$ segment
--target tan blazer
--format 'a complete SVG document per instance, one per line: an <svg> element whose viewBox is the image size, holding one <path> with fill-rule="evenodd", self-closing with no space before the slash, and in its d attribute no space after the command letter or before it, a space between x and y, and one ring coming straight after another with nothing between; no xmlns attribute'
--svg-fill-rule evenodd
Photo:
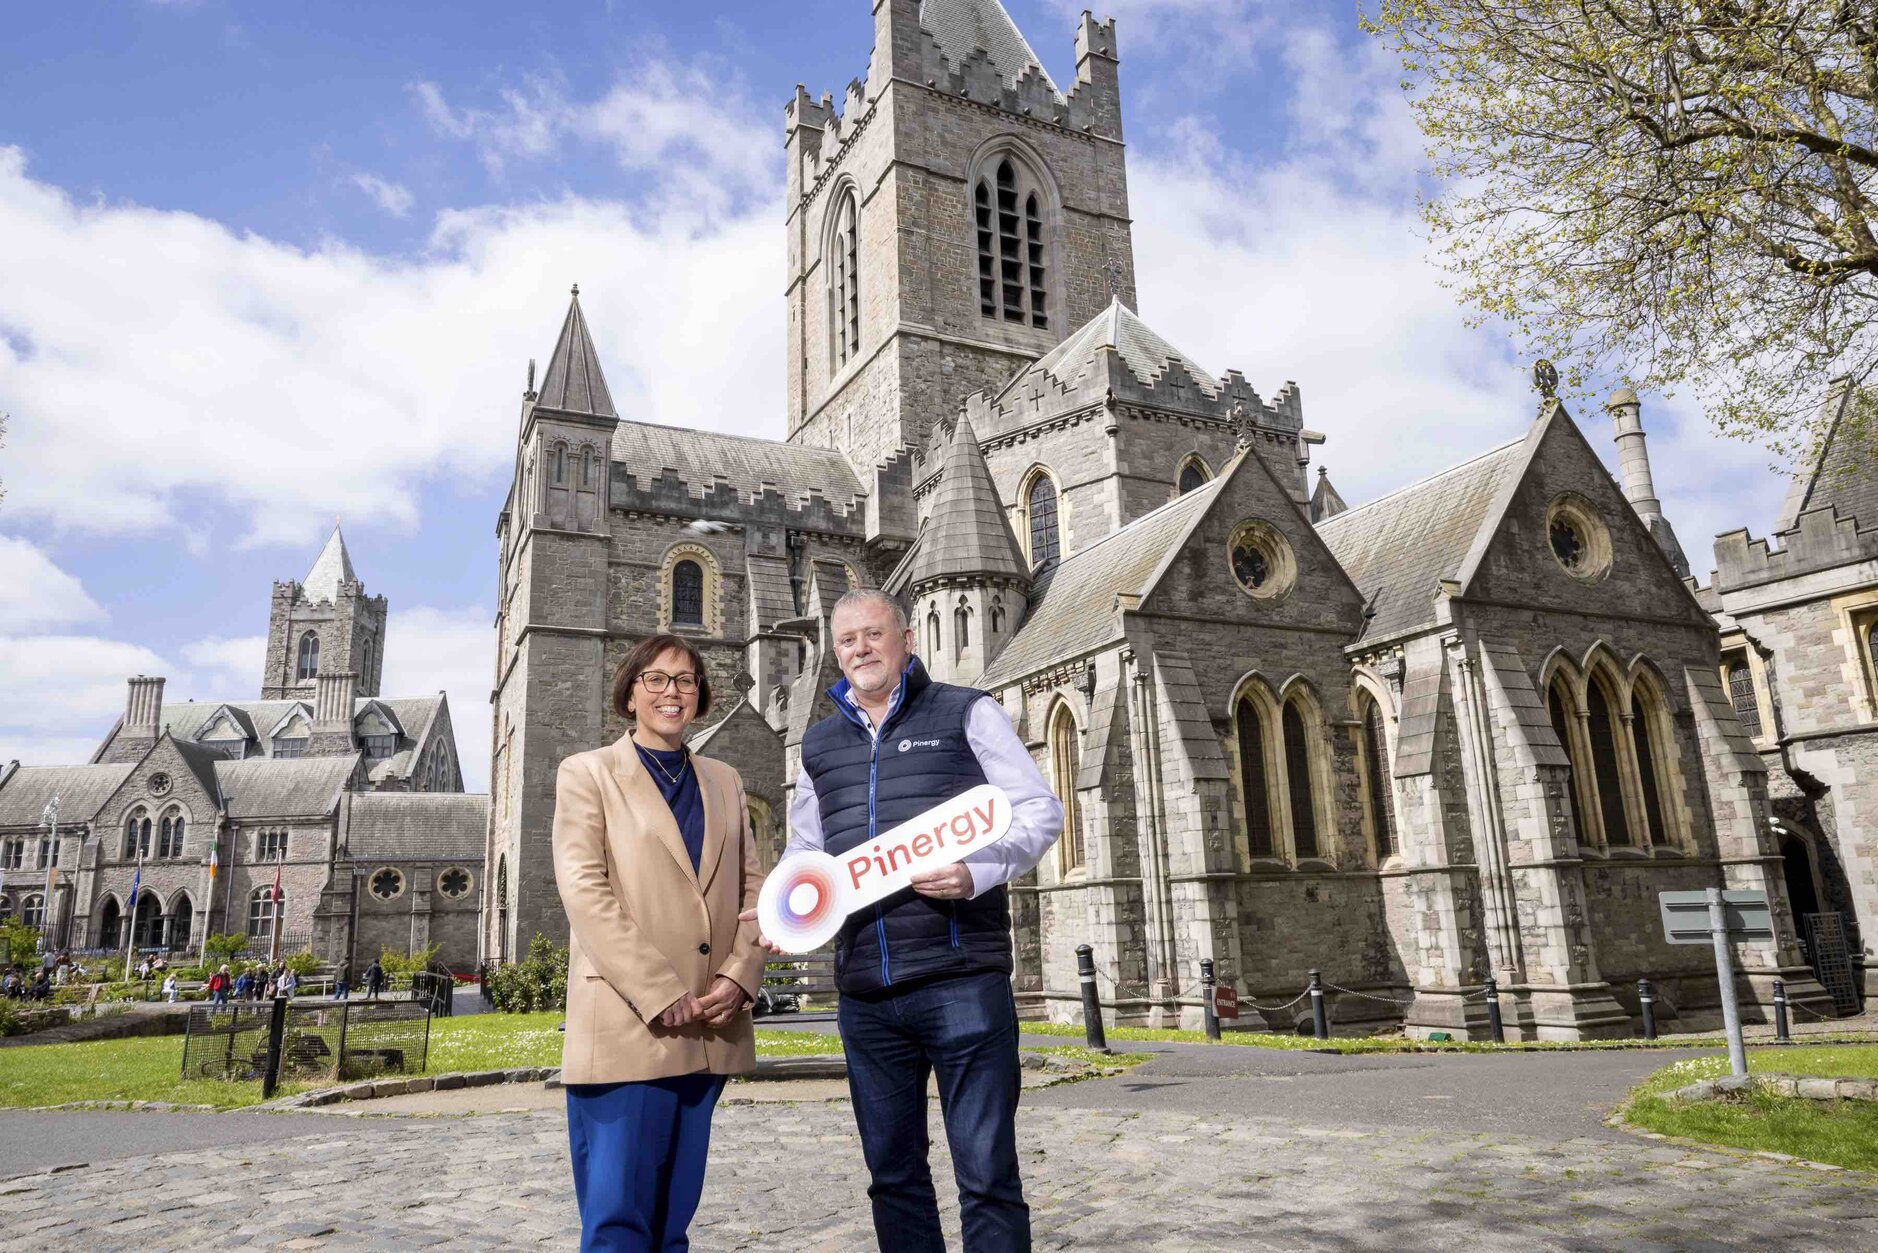
<svg viewBox="0 0 1878 1253"><path fill-rule="evenodd" d="M671 1030L657 1024L658 1015L686 993L703 996L718 973L728 976L755 998L765 963L755 923L739 924L738 913L756 904L761 881L740 775L728 764L694 755L704 814L703 852L695 874L675 819L627 736L608 747L571 755L559 767L552 842L557 882L570 925L570 962L562 1082L611 1083L703 1072L737 1075L755 1068L752 1015L742 1011L722 1030L694 1023Z"/></svg>

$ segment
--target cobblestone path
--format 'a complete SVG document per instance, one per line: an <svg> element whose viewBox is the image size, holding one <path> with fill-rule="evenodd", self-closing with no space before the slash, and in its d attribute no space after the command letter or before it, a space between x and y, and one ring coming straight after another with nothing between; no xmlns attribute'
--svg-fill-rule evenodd
<svg viewBox="0 0 1878 1253"><path fill-rule="evenodd" d="M1862 1176L1627 1139L1321 1127L1258 1118L1211 1121L1180 1113L1050 1107L1024 1109L1019 1127L1038 1248L1101 1250L1664 1250L1878 1248L1878 1191ZM330 1132L282 1142L201 1149L26 1176L0 1183L0 1249L197 1248L572 1248L576 1231L561 1116L538 1113L361 1122L335 1118ZM857 1251L872 1248L862 1166L846 1103L724 1106L719 1113L706 1198L692 1237L697 1250ZM935 1123L935 1164L943 1200L950 1188L942 1135ZM956 1249L956 1205L946 1201L946 1222Z"/></svg>

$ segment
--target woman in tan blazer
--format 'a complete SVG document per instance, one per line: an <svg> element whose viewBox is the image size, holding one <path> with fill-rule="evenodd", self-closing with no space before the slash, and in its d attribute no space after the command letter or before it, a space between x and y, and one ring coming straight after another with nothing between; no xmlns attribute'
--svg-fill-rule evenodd
<svg viewBox="0 0 1878 1253"><path fill-rule="evenodd" d="M662 634L643 641L617 671L612 688L613 708L632 723L632 731L610 746L570 756L560 765L553 830L554 871L570 925L570 962L563 1064L572 1164L586 1250L687 1250L687 1229L701 1196L712 1112L727 1076L753 1070L755 1058L750 1006L761 983L764 959L754 923L739 923L739 913L754 906L761 884L740 776L730 765L690 755L682 743L687 727L709 708L710 694L702 658L692 643Z"/></svg>

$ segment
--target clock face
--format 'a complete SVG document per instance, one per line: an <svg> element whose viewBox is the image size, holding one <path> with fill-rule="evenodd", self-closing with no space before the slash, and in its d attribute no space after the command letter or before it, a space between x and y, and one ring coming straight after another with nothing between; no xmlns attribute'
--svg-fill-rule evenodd
<svg viewBox="0 0 1878 1253"><path fill-rule="evenodd" d="M154 796L165 796L172 790L173 784L170 776L166 772L158 771L153 773L148 777L147 786L149 793Z"/></svg>
<svg viewBox="0 0 1878 1253"><path fill-rule="evenodd" d="M1241 543L1232 551L1232 563L1235 576L1247 589L1257 589L1263 586L1269 577L1269 566L1263 553L1251 544Z"/></svg>

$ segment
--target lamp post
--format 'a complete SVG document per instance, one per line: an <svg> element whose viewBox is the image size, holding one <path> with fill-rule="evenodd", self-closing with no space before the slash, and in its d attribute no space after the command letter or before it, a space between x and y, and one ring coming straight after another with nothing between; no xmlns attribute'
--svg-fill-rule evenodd
<svg viewBox="0 0 1878 1253"><path fill-rule="evenodd" d="M42 820L48 831L44 868L46 872L44 903L41 913L41 935L40 944L42 956L53 952L54 905L56 882L56 866L58 850L58 829L60 798L56 793L47 803L42 813Z"/></svg>

